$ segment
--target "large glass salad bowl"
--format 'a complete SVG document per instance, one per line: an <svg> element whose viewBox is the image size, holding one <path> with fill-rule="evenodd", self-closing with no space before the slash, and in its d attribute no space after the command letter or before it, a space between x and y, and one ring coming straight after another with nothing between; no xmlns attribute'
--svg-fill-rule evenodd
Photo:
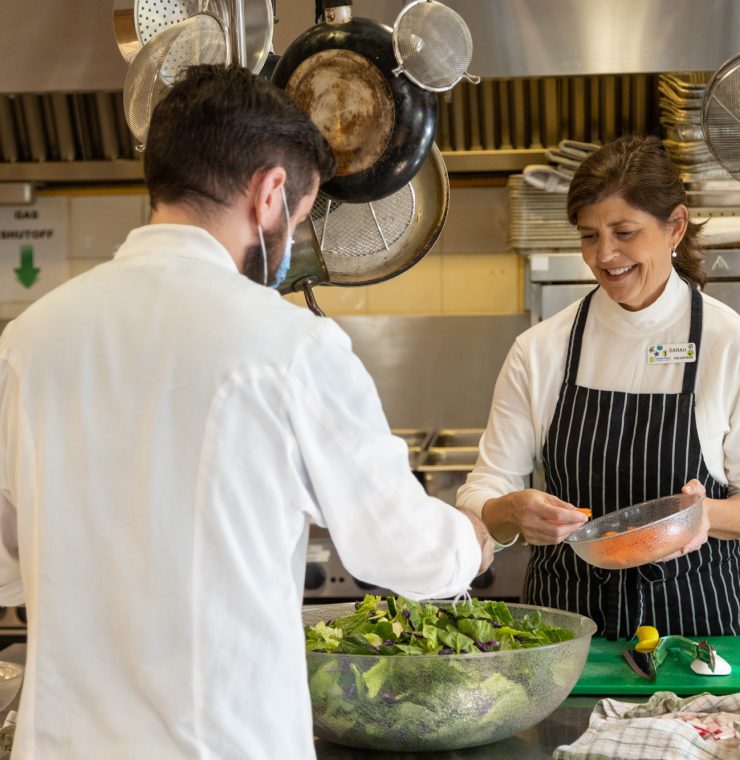
<svg viewBox="0 0 740 760"><path fill-rule="evenodd" d="M414 654L395 656L307 651L309 687L311 693L315 735L325 740L354 747L399 751L443 750L477 746L507 738L545 719L567 696L582 672L596 624L586 616L548 608L510 604L513 631L517 620L538 613L542 625L566 628L574 635L569 640L528 648L458 654ZM353 602L304 607L303 620L306 625L332 621L355 610Z"/></svg>

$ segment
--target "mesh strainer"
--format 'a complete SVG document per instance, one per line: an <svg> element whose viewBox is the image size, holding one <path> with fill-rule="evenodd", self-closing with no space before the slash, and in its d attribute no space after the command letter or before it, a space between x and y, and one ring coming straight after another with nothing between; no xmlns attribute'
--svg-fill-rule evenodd
<svg viewBox="0 0 740 760"><path fill-rule="evenodd" d="M113 20L115 37L120 51L125 60L130 63L145 45L160 32L201 12L211 12L223 21L228 36L233 32L237 36L236 15L240 16L243 43L245 48L243 64L255 74L260 72L269 54L273 34L274 24L272 0L189 0L114 0Z"/></svg>
<svg viewBox="0 0 740 760"><path fill-rule="evenodd" d="M480 78L466 72L472 57L473 46L470 31L462 17L452 9L435 0L415 0L403 8L396 20L393 31L393 44L395 57L399 65L394 71L397 76L402 73L418 86L433 92L449 91L462 77L475 84L480 83Z"/></svg>
<svg viewBox="0 0 740 760"><path fill-rule="evenodd" d="M161 31L145 44L130 66L125 80L123 97L126 121L134 137L144 145L146 141L151 116L155 107L174 83L178 75L189 66L200 64L225 64L228 60L228 48L225 30L219 19L209 14L198 14Z"/></svg>
<svg viewBox="0 0 740 760"><path fill-rule="evenodd" d="M381 269L389 261L392 248L409 228L412 223L416 209L416 196L412 185L408 184L399 191L379 201L355 204L334 201L323 193L319 194L311 212L311 221L328 270L332 273L332 280L338 283L348 280L357 280L359 275L366 277L369 271Z"/></svg>
<svg viewBox="0 0 740 760"><path fill-rule="evenodd" d="M705 140L713 155L726 171L736 179L740 179L740 56L736 56L721 66L713 76L706 88L702 111L702 123Z"/></svg>

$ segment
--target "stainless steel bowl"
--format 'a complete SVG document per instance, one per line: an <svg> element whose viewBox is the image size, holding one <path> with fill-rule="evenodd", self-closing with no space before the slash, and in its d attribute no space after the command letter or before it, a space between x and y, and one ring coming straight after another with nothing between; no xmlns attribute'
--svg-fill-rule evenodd
<svg viewBox="0 0 740 760"><path fill-rule="evenodd" d="M594 566L608 570L625 569L657 561L678 550L689 542L701 525L704 497L697 494L678 494L636 504L593 520L576 530L565 540L581 559Z"/></svg>
<svg viewBox="0 0 740 760"><path fill-rule="evenodd" d="M515 619L539 609L544 624L565 627L573 632L574 639L540 647L475 654L414 656L375 656L307 652L307 661L315 734L320 738L339 744L362 748L397 751L447 750L481 745L507 738L539 722L556 709L568 695L582 672L596 624L583 615L548 608L511 604L509 608ZM303 607L304 624L314 624L354 612L354 603Z"/></svg>

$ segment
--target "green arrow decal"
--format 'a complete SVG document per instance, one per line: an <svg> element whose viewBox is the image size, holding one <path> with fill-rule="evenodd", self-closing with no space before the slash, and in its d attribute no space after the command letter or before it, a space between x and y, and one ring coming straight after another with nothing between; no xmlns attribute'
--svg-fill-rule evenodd
<svg viewBox="0 0 740 760"><path fill-rule="evenodd" d="M41 269L34 267L33 256L33 246L22 246L20 254L20 266L14 270L19 281L26 288L30 288L36 281Z"/></svg>

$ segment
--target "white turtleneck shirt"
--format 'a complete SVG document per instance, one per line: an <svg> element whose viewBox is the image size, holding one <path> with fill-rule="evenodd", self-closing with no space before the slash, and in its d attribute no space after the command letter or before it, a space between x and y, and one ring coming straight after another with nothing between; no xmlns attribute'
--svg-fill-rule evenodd
<svg viewBox="0 0 740 760"><path fill-rule="evenodd" d="M543 487L542 449L553 416L563 380L569 337L579 303L575 303L519 335L512 347L497 379L487 426L482 437L477 464L458 493L457 504L480 514L485 501L528 487L532 473L535 486ZM686 344L689 339L691 303L689 286L673 271L660 298L640 311L626 311L600 288L593 296L585 328L576 384L602 390L635 393L680 393L685 363L648 364L648 347L660 344ZM703 293L703 324L696 379L696 423L702 451L709 473L718 481L728 485L730 495L740 491L740 315L726 305Z"/></svg>

